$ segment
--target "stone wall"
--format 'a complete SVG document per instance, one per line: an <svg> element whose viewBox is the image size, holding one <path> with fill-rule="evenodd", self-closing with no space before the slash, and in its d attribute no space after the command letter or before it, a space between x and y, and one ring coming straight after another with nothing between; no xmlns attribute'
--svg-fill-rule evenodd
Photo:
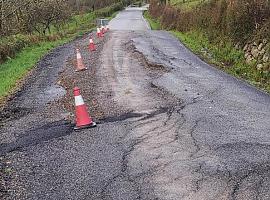
<svg viewBox="0 0 270 200"><path fill-rule="evenodd" d="M265 72L270 72L270 53L269 48L270 50L270 44L267 39L263 39L262 41L255 42L246 44L243 49L245 56L246 61L248 64L252 64L256 65L257 70Z"/></svg>

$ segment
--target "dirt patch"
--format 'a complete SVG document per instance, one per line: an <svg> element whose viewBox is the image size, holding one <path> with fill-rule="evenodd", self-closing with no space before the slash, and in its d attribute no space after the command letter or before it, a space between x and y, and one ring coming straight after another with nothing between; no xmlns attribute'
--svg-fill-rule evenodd
<svg viewBox="0 0 270 200"><path fill-rule="evenodd" d="M76 86L81 89L81 93L91 115L96 121L102 123L116 121L130 115L134 110L127 110L119 106L113 99L114 91L104 87L102 80L105 76L105 80L109 76L113 76L113 74L99 74L97 73L104 61L102 59L102 49L111 48L110 46L104 46L107 41L111 39L111 33L107 33L104 38L100 39L96 37L93 38L97 48L97 51L89 51L88 46L88 42L89 34L80 40L76 41L75 47L80 47L81 52L84 63L89 70L79 72L75 72L76 64L76 53L74 47L74 55L67 60L65 67L58 80L58 84L65 88L67 92L65 96L59 102L69 113L67 120L74 121L74 101L73 88ZM167 68L162 65L152 64L139 52L137 52L131 39L122 46L127 52L131 52L132 56L140 65L144 67L147 73L146 75L154 79L169 71ZM153 92L168 100L169 96L167 93L159 88L152 88ZM129 94L132 92L128 90L124 94ZM174 104L175 97L170 103ZM115 71L110 73L116 73Z"/></svg>
<svg viewBox="0 0 270 200"><path fill-rule="evenodd" d="M75 109L74 105L74 101L73 88L76 86L81 89L81 94L85 102L88 107L91 117L92 115L95 119L99 119L104 117L104 112L101 107L96 97L99 92L97 88L98 86L97 84L98 82L96 74L96 70L99 66L100 61L99 58L104 44L107 40L110 34L106 34L105 37L100 39L96 37L93 38L94 42L96 46L96 51L90 51L88 48L88 35L82 39L77 41L75 46L80 47L80 51L85 65L88 69L84 71L75 72L76 66L76 53L74 48L74 56L68 59L64 71L60 75L58 82L58 84L65 88L67 92L65 96L59 101L70 114L68 117L69 120L74 121L74 113L73 115Z"/></svg>

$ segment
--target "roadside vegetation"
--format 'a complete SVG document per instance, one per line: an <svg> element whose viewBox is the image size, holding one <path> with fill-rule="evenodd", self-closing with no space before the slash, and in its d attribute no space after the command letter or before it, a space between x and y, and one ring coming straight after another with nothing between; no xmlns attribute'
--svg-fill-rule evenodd
<svg viewBox="0 0 270 200"><path fill-rule="evenodd" d="M250 0L244 2L240 0L185 0L171 0L169 4L164 1L160 1L152 0L150 6L150 10L144 14L153 29L165 29L170 31L194 52L209 62L214 64L229 73L235 76L246 80L250 83L270 93L270 62L269 58L270 50L270 3L265 0L256 1ZM247 54L252 52L258 53L257 57L249 60ZM251 46L249 51L247 46ZM257 66L261 66L259 69Z"/></svg>
<svg viewBox="0 0 270 200"><path fill-rule="evenodd" d="M0 63L0 105L8 95L12 94L20 84L21 81L36 64L38 60L52 49L71 40L88 32L95 27L96 18L103 17L111 18L129 2L124 0L112 0L100 1L94 0L90 1L78 0L50 0L46 1L40 0L33 0L17 1L7 0L0 3Z"/></svg>
<svg viewBox="0 0 270 200"><path fill-rule="evenodd" d="M173 6L178 7L184 10L189 10L196 7L197 6L203 3L209 2L211 0L170 0L170 4Z"/></svg>
<svg viewBox="0 0 270 200"><path fill-rule="evenodd" d="M161 26L159 20L152 18L149 12L147 11L144 12L144 17L146 18L149 23L150 26L152 30L160 30L161 28Z"/></svg>

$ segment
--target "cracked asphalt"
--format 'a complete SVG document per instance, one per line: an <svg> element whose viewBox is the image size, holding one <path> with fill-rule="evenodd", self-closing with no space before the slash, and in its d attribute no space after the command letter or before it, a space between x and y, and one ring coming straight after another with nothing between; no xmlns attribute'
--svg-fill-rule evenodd
<svg viewBox="0 0 270 200"><path fill-rule="evenodd" d="M0 126L0 171L7 172L2 180L4 187L0 187L0 196L4 199L89 199L98 200L108 199L183 200L241 200L270 199L270 96L240 80L232 77L202 61L175 38L166 31L151 31L142 16L142 8L129 8L119 13L110 23L111 30L102 41L98 41L98 51L92 54L87 51L87 35L52 51L40 61L37 68L24 87L8 104L1 114ZM76 132L72 132L73 108L72 89L73 85L79 85L90 112L98 123L96 128ZM80 45L83 57L89 70L81 73L74 74L74 48Z"/></svg>

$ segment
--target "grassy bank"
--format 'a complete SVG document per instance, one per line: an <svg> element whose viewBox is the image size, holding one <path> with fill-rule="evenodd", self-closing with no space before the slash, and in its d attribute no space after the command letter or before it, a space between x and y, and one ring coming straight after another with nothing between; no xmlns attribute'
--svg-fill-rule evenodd
<svg viewBox="0 0 270 200"><path fill-rule="evenodd" d="M210 42L207 38L202 31L190 31L185 33L173 30L168 30L190 49L196 54L203 58L206 62L213 64L223 70L232 75L245 80L251 84L265 91L270 93L270 74L259 71L250 65L246 64L244 57L244 51L235 49L233 44L229 40L221 42ZM161 28L161 24L160 24L158 19L152 18L148 12L144 12L144 16L150 24L152 29L156 30Z"/></svg>
<svg viewBox="0 0 270 200"><path fill-rule="evenodd" d="M61 32L57 32L52 26L52 34L45 36L39 36L35 35L29 36L25 35L13 36L10 38L5 40L5 44L3 39L1 45L3 49L12 49L13 58L8 58L5 62L0 65L0 104L2 104L9 95L15 92L17 88L20 84L23 79L42 57L54 48L71 40L78 36L80 36L89 31L96 26L95 24L95 20L97 16L102 17L103 10L92 13L88 13L81 15L73 16L71 20L62 28ZM114 6L112 9L106 7L106 16L104 17L110 18L118 12Z"/></svg>

